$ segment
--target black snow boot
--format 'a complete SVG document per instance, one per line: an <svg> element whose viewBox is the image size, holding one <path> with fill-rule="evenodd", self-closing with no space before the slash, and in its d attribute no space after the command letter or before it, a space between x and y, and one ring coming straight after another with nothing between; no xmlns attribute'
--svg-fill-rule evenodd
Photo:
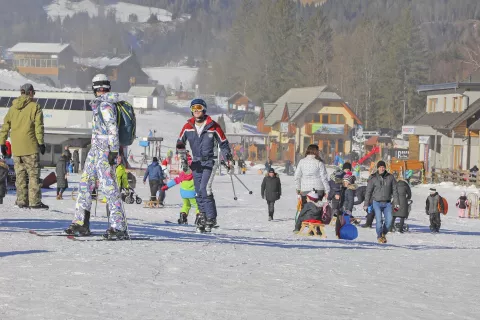
<svg viewBox="0 0 480 320"><path fill-rule="evenodd" d="M128 234L126 230L121 230L115 229L112 227L111 227L106 230L106 231L102 236L104 239L109 240L128 240L129 238Z"/></svg>
<svg viewBox="0 0 480 320"><path fill-rule="evenodd" d="M30 206L30 209L43 209L48 210L49 208L49 206L44 204L41 201L39 204L34 206Z"/></svg>
<svg viewBox="0 0 480 320"><path fill-rule="evenodd" d="M196 231L199 233L203 233L205 232L206 222L206 218L205 213L201 213L197 215L196 224Z"/></svg>
<svg viewBox="0 0 480 320"><path fill-rule="evenodd" d="M88 227L88 226L76 224L77 223L72 223L68 228L64 230L65 233L70 235L81 236L87 236L91 235L91 233Z"/></svg>
<svg viewBox="0 0 480 320"><path fill-rule="evenodd" d="M205 227L205 232L211 232L212 228L216 225L216 219L207 219Z"/></svg>
<svg viewBox="0 0 480 320"><path fill-rule="evenodd" d="M376 216L372 213L368 213L370 214L367 214L366 219L366 223L360 226L363 228L371 228L372 226L373 221L375 217Z"/></svg>
<svg viewBox="0 0 480 320"><path fill-rule="evenodd" d="M178 224L188 224L188 216L185 212L181 212L180 215L180 216L178 220Z"/></svg>
<svg viewBox="0 0 480 320"><path fill-rule="evenodd" d="M273 214L269 214L269 216L268 221L272 221L273 219Z"/></svg>
<svg viewBox="0 0 480 320"><path fill-rule="evenodd" d="M0 197L0 204L3 204L3 197Z"/></svg>

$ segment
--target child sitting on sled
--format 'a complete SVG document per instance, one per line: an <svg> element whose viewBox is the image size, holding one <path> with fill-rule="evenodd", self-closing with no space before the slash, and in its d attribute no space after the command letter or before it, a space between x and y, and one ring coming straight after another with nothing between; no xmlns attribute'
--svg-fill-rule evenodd
<svg viewBox="0 0 480 320"><path fill-rule="evenodd" d="M175 178L168 181L167 184L162 187L164 191L180 183L180 193L183 200L183 204L178 221L179 224L186 224L189 222L187 220L190 209L193 206L196 210L197 218L200 212L199 211L197 203L195 196L196 193L193 178L193 172L189 169L185 172L181 171L179 176Z"/></svg>
<svg viewBox="0 0 480 320"><path fill-rule="evenodd" d="M318 193L314 191L312 191L307 194L306 198L306 202L301 211L297 219L294 232L297 233L300 231L301 227L303 221L310 220L317 220L321 221L322 217L322 212L321 208L317 206L319 198ZM318 230L318 231L320 235L320 230Z"/></svg>

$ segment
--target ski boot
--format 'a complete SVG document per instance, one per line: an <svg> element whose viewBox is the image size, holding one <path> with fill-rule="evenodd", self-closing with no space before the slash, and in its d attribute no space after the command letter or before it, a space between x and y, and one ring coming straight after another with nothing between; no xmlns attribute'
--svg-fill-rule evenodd
<svg viewBox="0 0 480 320"><path fill-rule="evenodd" d="M104 239L109 240L128 240L129 238L129 236L126 230L119 230L112 227L111 227L106 230L106 231L102 236Z"/></svg>
<svg viewBox="0 0 480 320"><path fill-rule="evenodd" d="M206 224L206 218L204 213L199 213L201 214L197 214L196 223L196 232L199 233L203 233L205 232Z"/></svg>
<svg viewBox="0 0 480 320"><path fill-rule="evenodd" d="M204 230L206 232L211 232L212 228L216 225L216 219L207 219Z"/></svg>
<svg viewBox="0 0 480 320"><path fill-rule="evenodd" d="M188 218L187 220L188 215L184 212L182 212L181 211L180 216L178 220L178 224L188 224Z"/></svg>
<svg viewBox="0 0 480 320"><path fill-rule="evenodd" d="M65 233L70 235L79 236L87 236L91 235L91 232L88 226L89 225L81 225L76 223L72 223L68 228L64 230Z"/></svg>

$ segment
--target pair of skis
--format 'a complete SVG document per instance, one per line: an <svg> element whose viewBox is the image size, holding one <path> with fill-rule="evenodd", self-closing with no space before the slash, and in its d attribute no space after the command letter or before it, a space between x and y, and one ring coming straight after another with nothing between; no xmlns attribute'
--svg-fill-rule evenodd
<svg viewBox="0 0 480 320"><path fill-rule="evenodd" d="M156 240L149 237L132 237L124 239L107 239L103 238L100 234L93 234L89 236L79 236L71 235L63 233L46 233L38 232L34 230L29 230L28 232L33 235L35 235L41 237L64 237L70 240L77 241L126 241L130 240L137 241L154 241ZM96 237L100 235L100 238Z"/></svg>

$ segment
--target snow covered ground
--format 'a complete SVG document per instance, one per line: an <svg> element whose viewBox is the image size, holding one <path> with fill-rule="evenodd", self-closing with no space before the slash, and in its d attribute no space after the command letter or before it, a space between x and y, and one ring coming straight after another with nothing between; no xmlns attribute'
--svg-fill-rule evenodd
<svg viewBox="0 0 480 320"><path fill-rule="evenodd" d="M17 72L4 69L0 69L0 89L16 90L20 90L20 88L23 84L28 83L33 84L34 88L39 91L82 91L78 88L68 88L60 89L53 87L40 83L38 83L27 78Z"/></svg>
<svg viewBox="0 0 480 320"><path fill-rule="evenodd" d="M335 239L333 227L327 227L327 240L295 236L292 232L295 212L295 191L292 177L282 176L283 197L276 205L275 221L267 222L266 202L260 198L261 176L251 170L241 179L255 192L251 196L240 184L235 183L238 201L234 200L229 176L217 176L214 190L218 207L220 228L210 235L196 234L190 220L187 226L168 224L165 220L176 221L179 208L145 209L140 205L125 205L132 235L151 237L155 241L91 242L76 242L60 237L39 237L26 233L30 229L47 232L60 231L71 222L75 202L67 197L62 201L55 200L55 190L44 190L43 201L52 207L48 212L12 208L16 196L8 194L0 212L0 319L307 319L478 319L479 305L478 271L480 243L480 219L457 219L453 204L462 189L448 185L437 187L439 193L447 198L451 207L448 215L443 217L441 233L433 236L428 229L428 218L424 213L424 202L429 186L413 188L414 207L410 215L410 232L406 234L389 234L387 245L377 244L374 229L359 229L359 238L352 242ZM99 203L92 221L92 230L99 234L107 228L105 206ZM166 203L180 204L179 187L168 190ZM136 190L142 197L147 198L148 189L139 182ZM79 175L73 175L69 186L76 187Z"/></svg>
<svg viewBox="0 0 480 320"><path fill-rule="evenodd" d="M136 14L138 18L138 22L146 22L152 14L156 14L159 21L167 22L172 20L172 14L166 10L154 7L141 6L121 1L111 4L105 6L105 14L110 10L115 10L117 20L124 22L129 22L129 14ZM47 14L50 18L55 19L60 16L62 20L67 16L73 16L75 13L84 12L88 13L90 17L97 16L99 6L90 0L73 1L69 0L54 0L52 3L44 7Z"/></svg>
<svg viewBox="0 0 480 320"><path fill-rule="evenodd" d="M180 83L182 83L184 90L190 89L194 89L195 82L198 68L184 67L153 67L149 68L143 68L142 70L152 79L159 82L157 83L180 91Z"/></svg>

